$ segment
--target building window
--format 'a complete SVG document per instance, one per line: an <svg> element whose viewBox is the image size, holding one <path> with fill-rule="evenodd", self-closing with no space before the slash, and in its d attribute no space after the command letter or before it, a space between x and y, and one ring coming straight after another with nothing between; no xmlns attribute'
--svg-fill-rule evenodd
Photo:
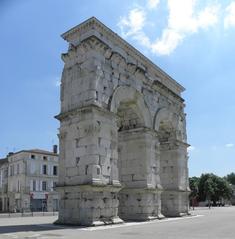
<svg viewBox="0 0 235 239"><path fill-rule="evenodd" d="M0 188L2 188L2 184L4 183L2 183L3 179L3 174L1 170L0 171ZM0 198L0 200L1 200L1 199Z"/></svg>
<svg viewBox="0 0 235 239"><path fill-rule="evenodd" d="M53 182L53 190L55 190L56 186L56 182Z"/></svg>
<svg viewBox="0 0 235 239"><path fill-rule="evenodd" d="M78 148L79 146L79 139L76 138L75 141L75 147Z"/></svg>
<svg viewBox="0 0 235 239"><path fill-rule="evenodd" d="M47 165L43 165L43 174L46 175L47 173Z"/></svg>
<svg viewBox="0 0 235 239"><path fill-rule="evenodd" d="M47 189L47 182L46 181L42 181L42 191L46 191Z"/></svg>
<svg viewBox="0 0 235 239"><path fill-rule="evenodd" d="M17 174L20 174L20 164L17 164Z"/></svg>
<svg viewBox="0 0 235 239"><path fill-rule="evenodd" d="M53 166L53 175L56 176L57 176L58 172L57 171L57 166Z"/></svg>
<svg viewBox="0 0 235 239"><path fill-rule="evenodd" d="M8 176L8 169L5 169L4 172L4 178L7 178Z"/></svg>
<svg viewBox="0 0 235 239"><path fill-rule="evenodd" d="M10 168L10 176L13 176L14 174L14 165L11 165Z"/></svg>
<svg viewBox="0 0 235 239"><path fill-rule="evenodd" d="M53 199L53 209L54 211L58 211L59 209L59 200L57 199Z"/></svg>
<svg viewBox="0 0 235 239"><path fill-rule="evenodd" d="M76 165L78 165L80 160L80 157L76 157Z"/></svg>
<svg viewBox="0 0 235 239"><path fill-rule="evenodd" d="M37 181L33 180L33 191L36 191L36 182Z"/></svg>
<svg viewBox="0 0 235 239"><path fill-rule="evenodd" d="M35 159L35 155L32 154L31 157L31 159Z"/></svg>
<svg viewBox="0 0 235 239"><path fill-rule="evenodd" d="M17 188L17 192L20 192L20 181L18 179Z"/></svg>
<svg viewBox="0 0 235 239"><path fill-rule="evenodd" d="M43 160L47 160L48 159L47 156L43 156Z"/></svg>
<svg viewBox="0 0 235 239"><path fill-rule="evenodd" d="M36 167L35 162L31 161L33 162L30 162L30 172L31 174L35 174L35 172L36 168L34 167Z"/></svg>

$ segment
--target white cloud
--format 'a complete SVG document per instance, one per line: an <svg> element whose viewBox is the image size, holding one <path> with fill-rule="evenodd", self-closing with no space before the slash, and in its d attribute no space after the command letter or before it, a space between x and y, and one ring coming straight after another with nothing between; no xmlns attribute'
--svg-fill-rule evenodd
<svg viewBox="0 0 235 239"><path fill-rule="evenodd" d="M61 83L60 77L58 76L54 78L53 83L55 87L60 87Z"/></svg>
<svg viewBox="0 0 235 239"><path fill-rule="evenodd" d="M180 2L175 0L167 0L169 13L167 22L167 26L162 30L162 35L155 40L156 41L151 41L149 37L145 34L144 29L147 22L146 17L149 10L155 8L159 3L159 1L153 1L147 0L147 7L137 8L132 9L129 13L127 17L122 17L118 25L121 29L124 37L131 37L136 40L141 44L149 49L154 53L162 55L167 55L173 52L182 41L188 36L199 31L201 29L206 29L210 27L215 25L218 21L219 5L210 5L199 11L196 11L196 0L181 0ZM154 25L154 22L151 24Z"/></svg>
<svg viewBox="0 0 235 239"><path fill-rule="evenodd" d="M133 36L137 34L142 30L145 24L145 12L141 9L137 8L133 8L129 13L127 17L122 17L118 25L121 29L123 34L125 37L129 36Z"/></svg>
<svg viewBox="0 0 235 239"><path fill-rule="evenodd" d="M59 87L61 83L60 81L56 81L55 84L56 87Z"/></svg>
<svg viewBox="0 0 235 239"><path fill-rule="evenodd" d="M158 52L161 53L169 54L175 50L178 45L182 42L184 38L193 33L197 32L201 29L205 29L216 24L217 22L217 18L218 6L210 6L201 11L197 15L195 12L195 0L182 0L181 3L182 5L178 4L178 2L174 0L168 0L169 14L168 26L165 31L169 31L171 36L169 38L177 37L175 41L166 41L164 35L164 31L160 40L165 48L165 52Z"/></svg>
<svg viewBox="0 0 235 239"><path fill-rule="evenodd" d="M216 24L218 20L218 12L219 8L217 5L209 6L200 11L201 12L196 13L195 9L195 5L196 1L194 0L181 0L180 5L178 1L172 0L168 0L168 5L169 13L168 24L163 32L161 37L154 43L152 48L153 52L163 55L167 55L174 51L181 42L189 35L197 32L201 29L205 29Z"/></svg>
<svg viewBox="0 0 235 239"><path fill-rule="evenodd" d="M213 25L217 23L218 17L218 12L219 8L218 5L213 5L205 7L204 9L198 12L197 13L195 9L196 7L196 1L194 0L181 0L180 5L178 1L172 0L168 0L169 16L168 24L168 28L173 29L178 32L182 34L185 33L192 33L196 32L201 28L206 28Z"/></svg>
<svg viewBox="0 0 235 239"><path fill-rule="evenodd" d="M233 143L229 143L225 145L225 147L230 148L234 147L234 144Z"/></svg>
<svg viewBox="0 0 235 239"><path fill-rule="evenodd" d="M194 146L189 146L187 149L188 152L193 151L196 149Z"/></svg>
<svg viewBox="0 0 235 239"><path fill-rule="evenodd" d="M219 5L212 5L214 6L209 6L204 9L204 10L199 13L198 18L198 26L199 26L204 29L209 28L207 27L213 26L218 23L219 19L219 15L220 7Z"/></svg>
<svg viewBox="0 0 235 239"><path fill-rule="evenodd" d="M149 9L153 9L157 7L160 1L161 0L148 0L147 2L147 6Z"/></svg>
<svg viewBox="0 0 235 239"><path fill-rule="evenodd" d="M183 39L182 35L178 33L178 32L171 29L165 29L163 32L161 39L158 39L156 42L151 45L151 50L155 53L157 53L161 55L167 55L171 53L178 45L182 40Z"/></svg>
<svg viewBox="0 0 235 239"><path fill-rule="evenodd" d="M235 27L235 1L232 2L226 7L225 12L226 10L226 15L224 19L224 26L226 29L230 27Z"/></svg>
<svg viewBox="0 0 235 239"><path fill-rule="evenodd" d="M180 5L178 1L172 0L168 0L169 17L168 20L168 28L169 28L175 31L180 32L194 31L195 27L195 22L193 18L192 19L194 4L195 6L195 1L191 0L181 0Z"/></svg>

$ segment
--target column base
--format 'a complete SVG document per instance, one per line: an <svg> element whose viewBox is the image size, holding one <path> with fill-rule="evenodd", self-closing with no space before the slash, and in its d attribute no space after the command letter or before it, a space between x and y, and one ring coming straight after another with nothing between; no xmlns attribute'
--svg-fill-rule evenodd
<svg viewBox="0 0 235 239"><path fill-rule="evenodd" d="M161 213L161 209L160 194L161 192L155 189L148 189L128 188L124 188L126 189L122 189L119 193L119 214L118 214L121 219L125 221L145 221L163 218L164 217Z"/></svg>
<svg viewBox="0 0 235 239"><path fill-rule="evenodd" d="M88 221L71 221L73 220L67 221L59 219L54 222L55 225L65 225L82 226L100 226L104 225L119 224L123 223L123 220L122 220L118 217L108 220L104 220Z"/></svg>
<svg viewBox="0 0 235 239"><path fill-rule="evenodd" d="M165 191L163 191L161 195L162 207L162 214L166 217L180 217L189 215L188 198L188 191L187 191L167 190Z"/></svg>
<svg viewBox="0 0 235 239"><path fill-rule="evenodd" d="M111 224L122 223L122 220L118 216L118 196L117 198L118 191L122 188L111 186L104 186L80 185L78 186L64 186L58 188L60 192L61 196L59 213L59 217L55 224L71 225L84 226L95 226Z"/></svg>
<svg viewBox="0 0 235 239"><path fill-rule="evenodd" d="M158 216L159 221L160 220L165 218L165 216L163 214L159 213Z"/></svg>

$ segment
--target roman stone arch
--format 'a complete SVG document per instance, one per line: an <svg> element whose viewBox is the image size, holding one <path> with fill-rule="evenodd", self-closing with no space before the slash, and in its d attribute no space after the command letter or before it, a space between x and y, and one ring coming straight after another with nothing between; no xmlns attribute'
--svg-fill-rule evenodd
<svg viewBox="0 0 235 239"><path fill-rule="evenodd" d="M186 193L187 169L187 163L185 119L183 110L184 104L180 93L185 89L130 45L96 19L92 18L65 33L61 36L69 43L68 51L62 55L64 66L61 82L61 113L55 117L61 122L58 135L60 144L59 177L57 189L60 193L60 205L58 223L63 224L88 225L96 225L114 223L119 223L125 220L143 221L163 217L162 212L166 216L175 216L187 211ZM175 162L172 182L167 182L167 176L171 179L171 173L166 170L164 164L168 162ZM164 169L169 174L163 174ZM165 137L168 133L172 137Z"/></svg>

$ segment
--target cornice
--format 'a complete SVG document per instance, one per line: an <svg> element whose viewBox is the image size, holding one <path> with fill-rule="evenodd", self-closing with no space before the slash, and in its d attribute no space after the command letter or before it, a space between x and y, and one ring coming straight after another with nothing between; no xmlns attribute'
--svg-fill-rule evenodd
<svg viewBox="0 0 235 239"><path fill-rule="evenodd" d="M184 99L177 94L173 91L167 87L161 82L156 80L156 81L153 82L153 86L157 87L158 89L162 89L163 91L168 93L170 94L177 99L182 103L184 102Z"/></svg>
<svg viewBox="0 0 235 239"><path fill-rule="evenodd" d="M54 117L56 119L60 121L67 120L71 118L71 116L77 115L81 113L88 112L95 112L93 111L105 113L111 116L111 117L115 117L116 115L114 113L103 108L98 106L99 105L92 104L92 105L80 107L78 107L74 109L70 110L66 112L62 112Z"/></svg>
<svg viewBox="0 0 235 239"><path fill-rule="evenodd" d="M166 151L171 150L175 150L181 148L187 149L190 145L187 143L180 140L175 139L173 140L168 140L170 141L160 143L160 146L161 150Z"/></svg>
<svg viewBox="0 0 235 239"><path fill-rule="evenodd" d="M102 41L109 45L112 44L114 45L110 47L119 46L127 52L131 54L129 55L138 61L141 64L148 67L153 74L157 77L160 82L172 91L179 96L185 89L165 72L161 69L155 64L136 49L128 43L117 34L110 29L94 17L89 19L78 25L61 35L63 39L67 41L71 44L75 46L79 44L85 39L93 35L100 39Z"/></svg>

